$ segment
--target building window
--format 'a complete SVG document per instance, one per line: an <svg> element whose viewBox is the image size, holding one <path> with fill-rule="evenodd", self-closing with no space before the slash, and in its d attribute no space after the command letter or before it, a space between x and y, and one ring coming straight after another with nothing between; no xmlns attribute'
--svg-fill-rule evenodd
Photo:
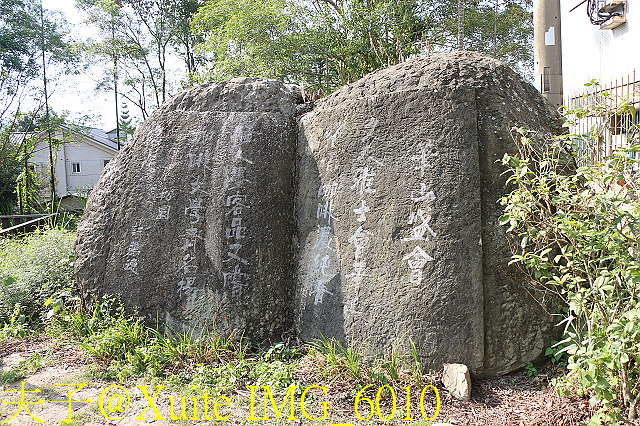
<svg viewBox="0 0 640 426"><path fill-rule="evenodd" d="M35 166L35 171L37 175L39 180L43 180L47 178L48 169L47 164L43 163L36 163Z"/></svg>
<svg viewBox="0 0 640 426"><path fill-rule="evenodd" d="M103 161L103 168L106 167L110 160L111 159L105 159L101 160Z"/></svg>
<svg viewBox="0 0 640 426"><path fill-rule="evenodd" d="M542 84L542 92L545 93L550 92L551 88L549 87L551 86L550 81L550 67L544 67L543 69Z"/></svg>
<svg viewBox="0 0 640 426"><path fill-rule="evenodd" d="M75 174L80 174L81 172L81 170L80 163L71 163L72 169L72 173Z"/></svg>

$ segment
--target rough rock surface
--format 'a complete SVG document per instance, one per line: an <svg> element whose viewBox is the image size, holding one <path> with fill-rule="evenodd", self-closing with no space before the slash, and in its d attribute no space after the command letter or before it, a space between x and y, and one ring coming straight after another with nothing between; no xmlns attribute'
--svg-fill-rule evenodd
<svg viewBox="0 0 640 426"><path fill-rule="evenodd" d="M301 118L299 134L296 209L298 233L295 309L296 330L303 339L328 338L368 345L375 352L389 352L397 346L406 348L410 337L427 367L438 369L446 362L466 364L474 375L501 374L519 368L540 355L549 342L553 321L531 294L526 277L508 264L511 254L505 230L497 223L502 210L497 200L507 190L499 161L505 153L517 150L509 130L518 126L537 130L539 139L558 132L561 121L535 89L498 61L467 52L416 59L371 74L318 102L314 110Z"/></svg>
<svg viewBox="0 0 640 426"><path fill-rule="evenodd" d="M298 92L275 81L246 78L217 84L209 84L183 92L167 102L142 125L129 145L108 165L88 200L85 214L79 226L75 251L77 279L85 299L90 301L103 294L119 294L127 305L136 307L152 323L159 322L175 332L194 331L203 327L224 332L239 329L252 341L277 340L291 321L289 301L292 287L293 185L296 134L295 109L302 101Z"/></svg>

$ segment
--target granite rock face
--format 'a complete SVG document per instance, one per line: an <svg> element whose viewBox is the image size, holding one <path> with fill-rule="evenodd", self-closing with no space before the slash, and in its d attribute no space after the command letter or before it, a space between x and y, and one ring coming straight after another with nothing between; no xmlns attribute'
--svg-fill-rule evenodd
<svg viewBox="0 0 640 426"><path fill-rule="evenodd" d="M119 294L127 305L134 307L152 323L159 321L175 332L195 330L204 326L223 332L242 330L245 336L257 342L267 339L278 340L282 332L291 322L289 301L292 287L293 187L296 141L295 108L302 101L298 92L275 81L245 78L217 84L210 84L186 91L169 100L142 125L131 142L107 167L89 198L85 214L78 228L78 237L75 249L77 278L85 301L104 294Z"/></svg>
<svg viewBox="0 0 640 426"><path fill-rule="evenodd" d="M507 373L542 355L553 333L551 318L532 296L526 277L508 264L511 254L505 230L497 222L503 211L496 200L508 190L498 159L516 149L509 129L520 126L537 130L540 141L559 130L558 117L535 89L498 61L465 52L417 59L375 72L321 100L307 114L298 90L275 81L247 78L193 88L172 98L143 124L129 145L109 164L91 195L79 229L75 253L77 278L86 302L104 294L118 294L152 323L158 321L177 333L215 327L221 333L237 330L253 341L276 340L293 325L301 339L334 338L344 344L364 345L373 352L406 351L411 338L426 368L440 369L444 363L466 364L475 376Z"/></svg>
<svg viewBox="0 0 640 426"><path fill-rule="evenodd" d="M415 343L426 366L439 370L444 362L466 364L474 375L500 374L517 369L539 356L548 344L553 325L551 318L531 295L526 278L515 266L508 266L511 255L505 231L497 222L503 211L497 201L507 190L502 166L495 161L516 150L510 131L514 126L535 129L541 139L559 131L560 121L537 91L500 62L467 52L416 59L373 73L322 100L300 120L296 201L299 249L297 253L295 316L297 332L304 340L330 336L344 343L355 341L387 354L396 346L406 347L410 337Z"/></svg>

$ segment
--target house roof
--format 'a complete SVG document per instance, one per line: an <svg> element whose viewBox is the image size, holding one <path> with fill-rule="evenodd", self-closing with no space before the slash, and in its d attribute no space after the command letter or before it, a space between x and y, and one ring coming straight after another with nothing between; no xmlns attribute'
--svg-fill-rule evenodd
<svg viewBox="0 0 640 426"><path fill-rule="evenodd" d="M117 143L109 138L107 132L101 129L78 126L60 125L61 129L75 133L85 137L93 142L106 147L117 152ZM10 133L10 143L18 145L21 144L30 133L20 132ZM46 132L42 131L38 133L38 137Z"/></svg>
<svg viewBox="0 0 640 426"><path fill-rule="evenodd" d="M114 150L117 150L117 142L110 139L105 131L101 129L93 128L82 128L83 132L88 130L88 134L84 133L88 137L96 142L108 147ZM62 128L67 127L63 125ZM67 129L74 130L69 128Z"/></svg>
<svg viewBox="0 0 640 426"><path fill-rule="evenodd" d="M21 132L14 132L16 133L11 133L9 136L9 141L11 145L20 145L24 140L28 134L29 133Z"/></svg>

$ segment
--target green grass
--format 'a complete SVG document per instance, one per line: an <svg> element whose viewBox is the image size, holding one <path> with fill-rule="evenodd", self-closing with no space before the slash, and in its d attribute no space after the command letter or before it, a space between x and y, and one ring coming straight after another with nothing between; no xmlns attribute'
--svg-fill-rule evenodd
<svg viewBox="0 0 640 426"><path fill-rule="evenodd" d="M46 356L39 354L34 354L28 358L19 362L17 365L13 366L7 370L0 372L0 385L5 386L24 378L36 372L45 366L49 361Z"/></svg>
<svg viewBox="0 0 640 426"><path fill-rule="evenodd" d="M14 323L39 325L44 321L43 310L44 304L48 298L74 286L72 249L76 236L74 232L58 229L49 229L44 231L37 231L22 238L7 238L0 240L0 323L9 324L14 317Z"/></svg>

